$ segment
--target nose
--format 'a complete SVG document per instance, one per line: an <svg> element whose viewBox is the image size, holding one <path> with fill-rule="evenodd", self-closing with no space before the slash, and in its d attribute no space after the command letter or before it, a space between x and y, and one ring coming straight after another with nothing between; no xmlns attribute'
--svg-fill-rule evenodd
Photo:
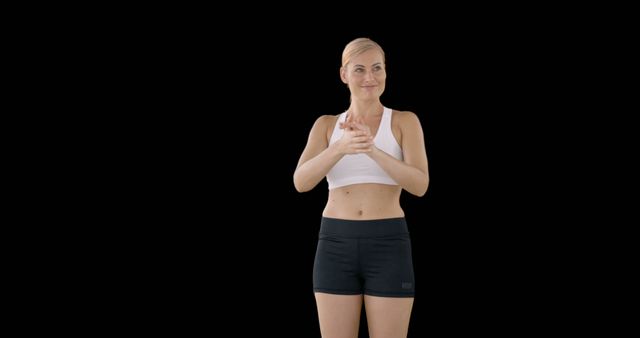
<svg viewBox="0 0 640 338"><path fill-rule="evenodd" d="M374 76L372 71L366 71L364 77L365 82L372 82L374 80Z"/></svg>

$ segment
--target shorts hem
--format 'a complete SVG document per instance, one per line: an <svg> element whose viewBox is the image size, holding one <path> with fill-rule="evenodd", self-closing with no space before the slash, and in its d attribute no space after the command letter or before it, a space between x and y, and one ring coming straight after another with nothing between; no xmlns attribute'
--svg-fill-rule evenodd
<svg viewBox="0 0 640 338"><path fill-rule="evenodd" d="M383 297L404 298L414 298L415 296L415 292L407 293L401 293L385 292L381 292L369 290L365 290L363 294L373 296L379 297Z"/></svg>
<svg viewBox="0 0 640 338"><path fill-rule="evenodd" d="M313 288L313 289L314 292L324 293L342 295L361 295L364 294L360 291L337 290L335 289L315 288Z"/></svg>

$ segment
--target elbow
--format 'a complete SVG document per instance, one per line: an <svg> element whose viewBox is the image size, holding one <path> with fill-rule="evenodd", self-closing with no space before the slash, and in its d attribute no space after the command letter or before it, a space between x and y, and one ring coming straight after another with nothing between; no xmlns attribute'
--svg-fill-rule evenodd
<svg viewBox="0 0 640 338"><path fill-rule="evenodd" d="M421 197L423 197L426 193L428 189L429 185L429 179L427 176L426 180L421 188L418 196Z"/></svg>
<svg viewBox="0 0 640 338"><path fill-rule="evenodd" d="M309 191L310 189L307 188L299 184L294 183L295 188L297 192L301 193Z"/></svg>
<svg viewBox="0 0 640 338"><path fill-rule="evenodd" d="M413 192L411 193L414 195L418 197L423 197L426 193L427 189L426 188L424 189L420 189Z"/></svg>
<svg viewBox="0 0 640 338"><path fill-rule="evenodd" d="M426 176L425 181L422 186L421 190L420 191L419 197L421 197L425 195L428 190L429 184L430 183L429 176Z"/></svg>
<svg viewBox="0 0 640 338"><path fill-rule="evenodd" d="M429 179L428 177L417 187L411 193L414 195L418 197L423 197L426 193L428 189L429 183Z"/></svg>
<svg viewBox="0 0 640 338"><path fill-rule="evenodd" d="M302 193L310 191L314 187L309 187L305 186L295 185L295 188L297 192Z"/></svg>
<svg viewBox="0 0 640 338"><path fill-rule="evenodd" d="M297 192L302 193L311 190L311 188L306 184L304 184L298 176L294 174L294 178L293 180L294 186Z"/></svg>
<svg viewBox="0 0 640 338"><path fill-rule="evenodd" d="M426 190L419 190L421 191L417 191L413 192L413 195L417 197L422 197L426 194Z"/></svg>

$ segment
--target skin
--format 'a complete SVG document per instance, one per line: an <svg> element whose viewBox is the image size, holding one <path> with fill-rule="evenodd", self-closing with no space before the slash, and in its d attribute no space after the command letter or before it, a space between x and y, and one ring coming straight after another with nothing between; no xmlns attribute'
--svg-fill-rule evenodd
<svg viewBox="0 0 640 338"><path fill-rule="evenodd" d="M380 165L390 177L397 182L398 186L371 183L350 185L330 190L323 216L333 218L353 220L365 220L404 217L404 213L400 205L400 196L403 189L416 196L424 196L429 184L428 166L422 127L416 115L408 111L393 111L391 124L392 132L402 149L404 160L400 161L377 148L373 141L380 123L384 107L379 98L385 90L386 72L383 55L378 49L370 49L350 59L350 63L340 68L340 78L349 88L352 97L347 120L338 127L345 130L341 139L329 146L329 140L338 119L338 115L325 115L318 118L311 129L306 146L302 153L294 174L294 185L298 192L305 192L314 188L343 156L350 154L365 153ZM364 301L371 338L394 338L406 337L414 298L377 297L366 295L338 295L323 293L315 293L321 329L323 338L357 338L361 308Z"/></svg>

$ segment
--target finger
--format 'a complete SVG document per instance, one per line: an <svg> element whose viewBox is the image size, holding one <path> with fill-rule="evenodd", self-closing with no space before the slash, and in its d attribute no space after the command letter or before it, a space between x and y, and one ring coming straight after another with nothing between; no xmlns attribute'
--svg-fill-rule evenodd
<svg viewBox="0 0 640 338"><path fill-rule="evenodd" d="M354 123L353 126L355 128L359 130L369 132L370 128L365 124L358 123Z"/></svg>
<svg viewBox="0 0 640 338"><path fill-rule="evenodd" d="M369 131L367 130L354 129L352 135L353 137L362 136L371 136Z"/></svg>
<svg viewBox="0 0 640 338"><path fill-rule="evenodd" d="M354 123L350 122L343 122L340 124L346 127L354 127L355 125Z"/></svg>
<svg viewBox="0 0 640 338"><path fill-rule="evenodd" d="M366 136L358 136L360 137L355 137L351 140L356 143L362 143L373 144L370 137Z"/></svg>

